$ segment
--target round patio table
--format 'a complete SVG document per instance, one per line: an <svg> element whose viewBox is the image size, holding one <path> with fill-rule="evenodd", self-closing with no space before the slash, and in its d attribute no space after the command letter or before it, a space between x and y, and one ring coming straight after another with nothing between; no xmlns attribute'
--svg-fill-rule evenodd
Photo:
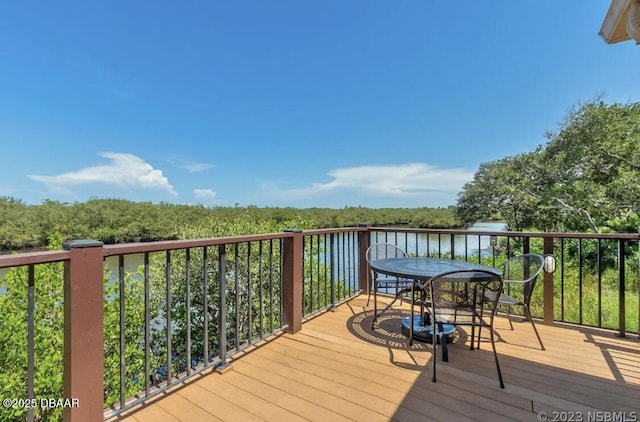
<svg viewBox="0 0 640 422"><path fill-rule="evenodd" d="M386 258L373 261L369 264L374 272L396 277L413 280L422 286L438 275L448 273L445 277L457 282L480 282L492 277L485 272L489 272L501 276L501 271L496 268L476 263L446 259L441 259L414 257L401 257L397 258ZM436 337L443 347L443 360L448 361L446 343L452 341L455 330L455 325L437 322L436 325L425 319L425 315L413 315L412 311L412 317L406 317L401 320L402 332L413 340L425 342L432 342L432 335L435 325ZM412 298L414 293L415 282L411 290Z"/></svg>
<svg viewBox="0 0 640 422"><path fill-rule="evenodd" d="M443 259L412 257L403 257L399 258L388 258L376 260L370 263L371 268L376 272L387 275L410 279L421 281L428 281L432 278L440 274L457 271L471 271L475 270L492 272L497 275L501 275L501 271L496 268L475 263L469 262ZM487 278L485 273L471 273L465 274L465 281L482 281Z"/></svg>

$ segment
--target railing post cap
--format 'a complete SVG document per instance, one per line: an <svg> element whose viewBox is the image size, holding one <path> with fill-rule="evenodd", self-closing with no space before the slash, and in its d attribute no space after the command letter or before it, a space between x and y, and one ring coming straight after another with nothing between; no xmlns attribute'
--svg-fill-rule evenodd
<svg viewBox="0 0 640 422"><path fill-rule="evenodd" d="M292 228L288 228L284 229L284 232L298 233L302 233L303 231L302 229Z"/></svg>
<svg viewBox="0 0 640 422"><path fill-rule="evenodd" d="M63 249L68 250L75 248L101 247L104 246L104 243L100 241L89 239L78 239L74 240L71 240L63 243Z"/></svg>

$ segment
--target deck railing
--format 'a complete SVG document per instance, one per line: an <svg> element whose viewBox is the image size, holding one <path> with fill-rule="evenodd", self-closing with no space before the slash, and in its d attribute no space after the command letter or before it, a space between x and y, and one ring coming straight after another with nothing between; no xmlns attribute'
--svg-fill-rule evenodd
<svg viewBox="0 0 640 422"><path fill-rule="evenodd" d="M303 235L304 264L303 287L303 315L307 317L334 307L338 303L353 295L361 289L360 280L365 278L361 278L360 251L361 246L366 250L368 240L366 229L359 229L347 228L345 229L332 229L305 231Z"/></svg>
<svg viewBox="0 0 640 422"><path fill-rule="evenodd" d="M413 255L450 258L498 266L509 257L528 252L554 256L556 260L556 270L553 274L545 273L542 277L543 288L537 288L532 299L532 314L550 325L554 321L564 322L616 330L621 337L628 332L640 333L640 266L638 250L640 235L636 234L539 233L517 232L488 232L484 231L378 228L371 228L371 242L392 242Z"/></svg>
<svg viewBox="0 0 640 422"><path fill-rule="evenodd" d="M288 230L282 233L209 239L113 245L92 241L75 241L65 244L65 250L0 256L0 268L5 272L0 283L5 288L3 298L24 296L24 314L15 317L25 320L26 356L6 371L14 370L12 386L23 385L23 389L0 386L2 398L16 398L9 411L0 412L0 420L58 420L63 415L66 420L82 421L99 420L115 415L207 369L225 370L230 356L281 331L294 333L300 330L303 318L331 308L359 292L359 242L367 237L358 233L366 228L310 231ZM58 350L51 378L59 379L58 387L46 388L47 380L35 374L43 360L36 345L45 344L50 348L57 343L64 344L64 350ZM44 298L55 291L61 294L55 301L61 312L42 314ZM43 406L45 398L59 399L71 398L67 406ZM14 347L22 345L19 332ZM58 289L48 289L48 285L60 284ZM48 330L36 329L45 326L53 328Z"/></svg>
<svg viewBox="0 0 640 422"><path fill-rule="evenodd" d="M294 316L290 314L290 289L285 289L285 266L290 265L292 244L298 236L291 232L275 235L245 236L230 238L128 245L104 246L107 271L113 272L112 265L117 271L117 277L108 276L105 305L118 308L110 315L119 315L119 321L105 319L105 335L118 349L104 354L109 357L105 369L105 404L113 415L167 389L193 375L213 367L222 370L227 366L228 357L280 331L295 325ZM141 265L133 265L132 271L127 271L127 259ZM108 376L117 371L120 375L114 379Z"/></svg>
<svg viewBox="0 0 640 422"><path fill-rule="evenodd" d="M358 293L370 290L364 252L370 244L383 241L396 244L411 254L470 260L496 266L509 256L530 251L557 257L557 271L553 274L545 273L532 312L549 324L558 321L609 328L623 336L630 332L640 332L638 295L638 235L489 232L364 227L307 231L289 230L282 233L222 238L112 245L91 241L73 241L65 244L65 250L0 256L0 286L5 288L0 300L14 300L21 315L14 316L16 331L10 340L18 351L16 373L0 374L20 387L0 386L2 398L14 399L0 415L0 420L57 420L62 413L67 421L101 420L121 412L198 373L212 368L223 371L232 355L283 330L292 333L299 331L305 318L327 310Z"/></svg>

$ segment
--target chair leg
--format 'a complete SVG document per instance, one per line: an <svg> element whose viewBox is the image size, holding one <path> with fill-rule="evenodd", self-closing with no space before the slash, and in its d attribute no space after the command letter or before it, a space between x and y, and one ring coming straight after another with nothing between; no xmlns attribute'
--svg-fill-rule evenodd
<svg viewBox="0 0 640 422"><path fill-rule="evenodd" d="M442 322L438 322L437 325L439 331L438 337L440 342L441 352L441 358L443 362L448 362L448 348L446 338L444 331L444 327Z"/></svg>
<svg viewBox="0 0 640 422"><path fill-rule="evenodd" d="M377 321L378 314L377 309L377 284L374 283L373 287L374 303L374 310L373 317L371 325L371 328L374 329L374 326Z"/></svg>
<svg viewBox="0 0 640 422"><path fill-rule="evenodd" d="M526 316L529 320L531 323L534 331L540 344L541 350L545 350L545 348L542 341L534 322L532 318L531 317L530 311L528 306L525 306L525 310Z"/></svg>
<svg viewBox="0 0 640 422"><path fill-rule="evenodd" d="M415 291L412 287L411 294L411 302L410 306L409 323L409 346L412 347L413 345L413 324L414 326L413 319L414 315L415 299Z"/></svg>
<svg viewBox="0 0 640 422"><path fill-rule="evenodd" d="M432 382L436 382L436 360L437 362L436 353L437 344L436 327L436 316L435 301L433 297L433 293L432 294L432 322L431 320L432 326L432 353L433 369ZM431 286L431 291L433 292L433 283Z"/></svg>
<svg viewBox="0 0 640 422"><path fill-rule="evenodd" d="M480 349L481 331L484 324L483 322L484 320L484 303L481 303L479 323L478 322L479 329L478 327L477 348L478 349ZM475 326L475 310L474 312L474 317L473 322ZM472 341L473 343L473 339L472 337ZM472 349L473 351L473 346Z"/></svg>
<svg viewBox="0 0 640 422"><path fill-rule="evenodd" d="M374 297L374 305L373 318L371 324L372 331L374 328L375 330L375 324L377 321L377 306L375 306L376 299Z"/></svg>
<svg viewBox="0 0 640 422"><path fill-rule="evenodd" d="M380 313L377 312L377 284L374 290L374 314L371 326L372 329L375 329L375 324L379 316L383 314L393 306L399 299L402 303L401 295L404 291L397 289L395 294L391 302L386 305ZM412 289L412 302L415 300L413 294L414 294Z"/></svg>
<svg viewBox="0 0 640 422"><path fill-rule="evenodd" d="M495 343L495 339L493 327L494 314L492 314L490 321L490 327L489 325L490 333L490 337L497 371L499 380L500 388L503 389L505 388L502 376L499 362L496 348Z"/></svg>
<svg viewBox="0 0 640 422"><path fill-rule="evenodd" d="M507 317L511 330L513 330L514 329L512 323L511 319L510 318L510 307L509 304L506 308L506 313Z"/></svg>

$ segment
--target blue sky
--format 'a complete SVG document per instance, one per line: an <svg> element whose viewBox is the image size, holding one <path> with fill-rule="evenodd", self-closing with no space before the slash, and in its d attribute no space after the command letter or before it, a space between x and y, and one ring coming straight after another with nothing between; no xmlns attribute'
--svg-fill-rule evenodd
<svg viewBox="0 0 640 422"><path fill-rule="evenodd" d="M0 2L0 135L2 175L0 193L34 205L45 199L72 202L101 197L146 201L230 206L239 205L311 207L434 207L454 204L461 185L470 180L480 163L528 151L545 142L544 132L556 129L570 107L603 94L606 102L640 102L640 49L630 41L609 46L597 35L610 1L559 0L517 1L372 0L272 1L7 1Z"/></svg>

